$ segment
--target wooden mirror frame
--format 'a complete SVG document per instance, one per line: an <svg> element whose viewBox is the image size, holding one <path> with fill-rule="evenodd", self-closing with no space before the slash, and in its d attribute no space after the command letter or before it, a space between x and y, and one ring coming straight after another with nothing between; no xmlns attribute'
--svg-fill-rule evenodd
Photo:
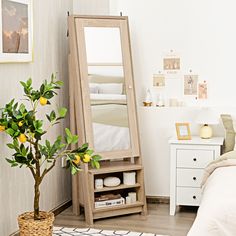
<svg viewBox="0 0 236 236"><path fill-rule="evenodd" d="M82 93L82 99L77 103L75 110L71 112L75 115L76 124L74 128L78 131L80 125L84 125L85 129L85 133L77 132L80 137L84 137L84 141L89 143L91 148L93 148L94 140L92 122L89 86L88 79L88 67L86 51L84 27L116 27L120 29L121 40L122 56L126 96L127 95L128 119L130 134L130 148L126 150L119 150L100 152L98 153L104 158L102 160L131 157L140 156L138 128L136 110L136 105L134 88L132 63L130 41L128 22L128 17L92 16L80 16L76 17L69 17L69 21L73 19L75 27L68 32L75 34L75 41L69 44L75 46L69 51L78 53L72 57L77 59L70 63L71 71L75 71L73 75L75 78L74 87L75 92L74 97L80 90ZM83 119L83 121L78 124L78 119ZM78 111L81 108L76 107L82 105L82 110Z"/></svg>

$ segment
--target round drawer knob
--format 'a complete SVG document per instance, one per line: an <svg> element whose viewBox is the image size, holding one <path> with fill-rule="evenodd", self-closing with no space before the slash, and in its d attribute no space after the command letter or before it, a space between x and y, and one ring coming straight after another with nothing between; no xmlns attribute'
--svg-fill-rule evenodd
<svg viewBox="0 0 236 236"><path fill-rule="evenodd" d="M193 199L196 200L198 198L195 196L193 196Z"/></svg>
<svg viewBox="0 0 236 236"><path fill-rule="evenodd" d="M196 162L197 160L197 158L193 158L193 161Z"/></svg>
<svg viewBox="0 0 236 236"><path fill-rule="evenodd" d="M196 181L198 179L195 177L193 177L193 180Z"/></svg>

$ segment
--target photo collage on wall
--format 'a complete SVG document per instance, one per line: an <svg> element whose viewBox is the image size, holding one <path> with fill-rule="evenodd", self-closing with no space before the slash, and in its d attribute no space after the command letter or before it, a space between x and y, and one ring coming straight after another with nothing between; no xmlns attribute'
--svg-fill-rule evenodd
<svg viewBox="0 0 236 236"><path fill-rule="evenodd" d="M171 49L170 53L164 55L163 58L163 74L160 70L157 74L153 74L153 86L156 87L163 88L167 85L166 80L171 78L172 79L180 79L183 87L182 91L184 97L191 97L194 99L198 99L203 100L208 98L208 93L207 82L205 81L202 82L199 78L199 75L195 74L192 73L192 70L189 71L189 74L181 75L181 59L179 55L175 53ZM170 98L170 102L174 99Z"/></svg>

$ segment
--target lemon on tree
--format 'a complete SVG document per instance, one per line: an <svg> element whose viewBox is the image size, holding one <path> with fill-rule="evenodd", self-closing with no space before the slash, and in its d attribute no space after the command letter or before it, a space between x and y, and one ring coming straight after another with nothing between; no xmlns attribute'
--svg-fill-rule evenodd
<svg viewBox="0 0 236 236"><path fill-rule="evenodd" d="M81 159L79 155L75 155L75 160L72 161L77 165L79 164Z"/></svg>
<svg viewBox="0 0 236 236"><path fill-rule="evenodd" d="M22 127L23 126L23 122L21 121L19 121L18 124L19 127Z"/></svg>
<svg viewBox="0 0 236 236"><path fill-rule="evenodd" d="M91 158L92 157L88 154L85 154L83 160L83 162L87 163L90 162Z"/></svg>
<svg viewBox="0 0 236 236"><path fill-rule="evenodd" d="M27 140L27 138L25 134L20 134L18 138L21 143L25 143Z"/></svg>
<svg viewBox="0 0 236 236"><path fill-rule="evenodd" d="M0 132L6 131L5 130L5 126L1 125L0 126Z"/></svg>
<svg viewBox="0 0 236 236"><path fill-rule="evenodd" d="M40 97L40 101L39 99L41 105L43 106L47 104L48 100L44 97Z"/></svg>

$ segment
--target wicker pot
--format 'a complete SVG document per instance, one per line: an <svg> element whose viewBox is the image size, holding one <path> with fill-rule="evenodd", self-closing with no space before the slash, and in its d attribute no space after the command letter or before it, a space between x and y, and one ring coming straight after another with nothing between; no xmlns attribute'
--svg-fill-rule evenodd
<svg viewBox="0 0 236 236"><path fill-rule="evenodd" d="M34 213L32 212L27 212L18 216L18 222L20 230L20 236L52 236L53 226L54 218L54 214L49 212L40 212L40 220L34 220Z"/></svg>

